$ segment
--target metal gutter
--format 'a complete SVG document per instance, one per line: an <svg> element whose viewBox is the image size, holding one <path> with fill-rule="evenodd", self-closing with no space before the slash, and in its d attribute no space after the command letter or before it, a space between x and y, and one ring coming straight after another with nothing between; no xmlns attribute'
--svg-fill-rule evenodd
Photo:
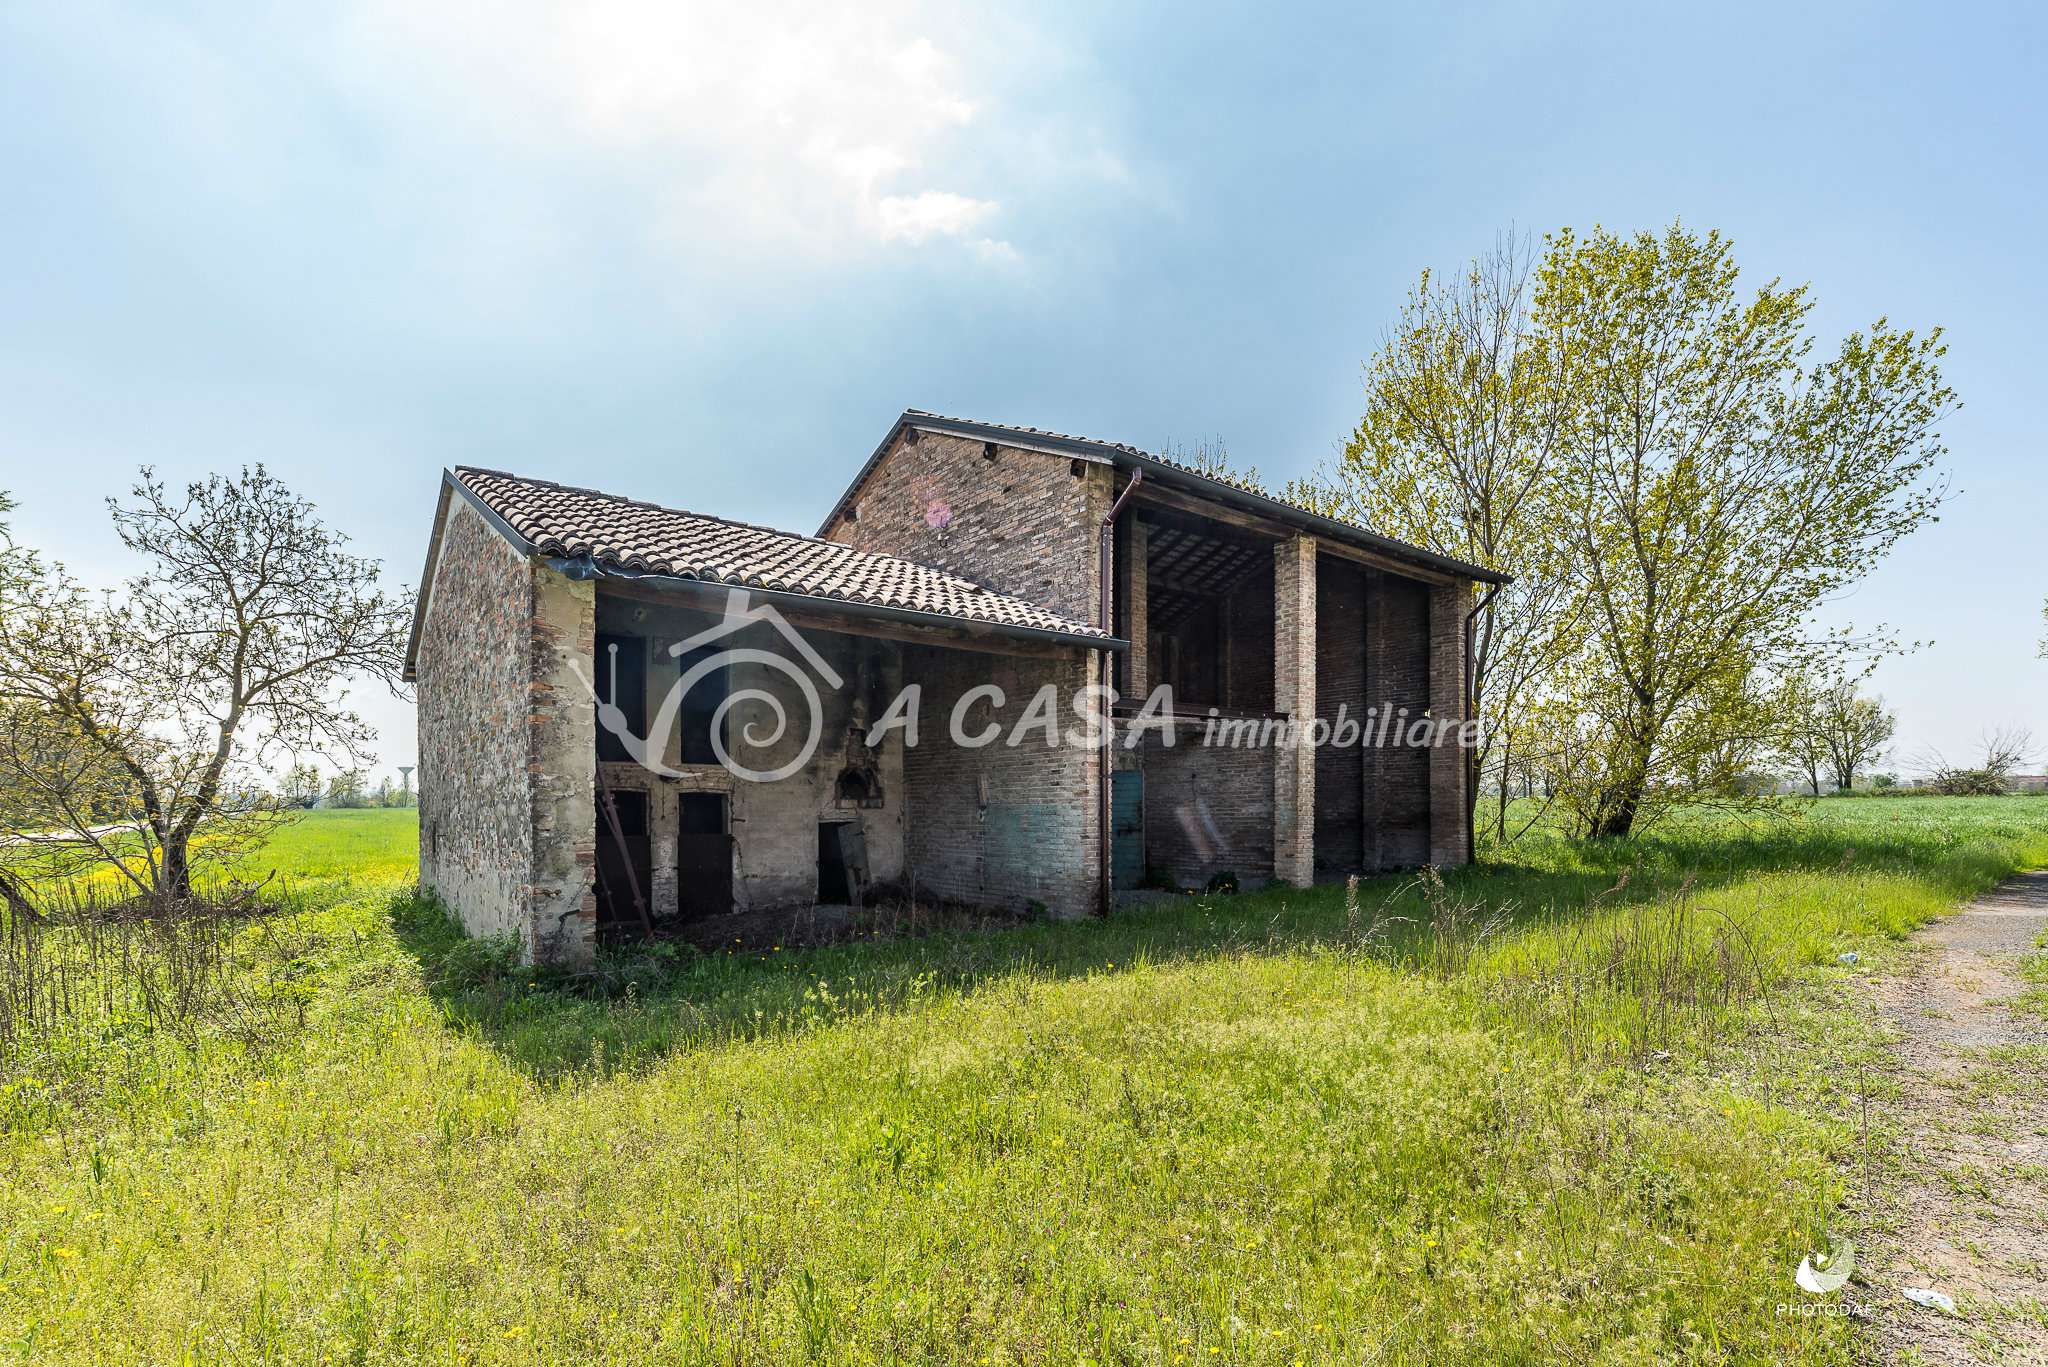
<svg viewBox="0 0 2048 1367"><path fill-rule="evenodd" d="M1112 780L1115 761L1113 708L1103 719L1103 743L1098 764L1099 915L1106 919L1111 913L1113 899L1112 856ZM1144 472L1138 469L1114 500L1099 527L1099 599L1098 626L1106 633L1113 634L1114 531L1117 519L1131 496L1144 481ZM1099 653L1099 686L1109 688L1109 652L1105 649Z"/></svg>

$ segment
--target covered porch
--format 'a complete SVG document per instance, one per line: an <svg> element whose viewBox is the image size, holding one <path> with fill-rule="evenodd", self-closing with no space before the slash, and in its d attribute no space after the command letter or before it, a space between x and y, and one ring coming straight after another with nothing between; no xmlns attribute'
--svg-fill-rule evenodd
<svg viewBox="0 0 2048 1367"><path fill-rule="evenodd" d="M1421 718L1462 720L1465 714L1464 638L1470 582L1146 479L1116 527L1115 632L1132 643L1116 667L1120 721L1133 726L1156 687L1171 688L1174 743L1157 727L1146 727L1136 748L1117 747L1112 823L1114 884L1124 893L1145 887L1203 888L1230 882L1249 887L1275 880L1300 885L1370 872L1465 860L1465 764L1456 743L1424 747L1388 742L1394 727Z"/></svg>

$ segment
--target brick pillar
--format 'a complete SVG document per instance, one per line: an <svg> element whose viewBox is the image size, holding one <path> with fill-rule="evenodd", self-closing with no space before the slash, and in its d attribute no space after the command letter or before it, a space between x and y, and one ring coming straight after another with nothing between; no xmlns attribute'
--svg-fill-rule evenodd
<svg viewBox="0 0 2048 1367"><path fill-rule="evenodd" d="M588 963L594 955L596 939L595 858L595 704L586 681L593 668L595 625L594 588L536 562L533 568L532 659L529 708L528 785L533 837L532 864L528 875L525 950L534 960L570 965Z"/></svg>
<svg viewBox="0 0 2048 1367"><path fill-rule="evenodd" d="M1466 795L1468 752L1458 742L1457 725L1464 717L1465 695L1464 618L1470 609L1471 585L1463 582L1432 587L1430 594L1428 636L1429 702L1431 717L1452 724L1432 751L1429 762L1429 862L1440 866L1457 865L1467 862L1467 826L1470 816Z"/></svg>
<svg viewBox="0 0 2048 1367"><path fill-rule="evenodd" d="M1279 744L1274 754L1274 878L1301 886L1312 883L1314 863L1314 751L1307 746L1306 728L1316 714L1316 539L1300 535L1275 546L1275 655L1274 708L1295 722L1294 744Z"/></svg>
<svg viewBox="0 0 2048 1367"><path fill-rule="evenodd" d="M1151 687L1147 647L1149 628L1147 556L1148 528L1128 510L1120 519L1119 527L1123 537L1117 560L1120 594L1124 606L1123 633L1131 643L1123 664L1124 699L1134 705L1141 705Z"/></svg>

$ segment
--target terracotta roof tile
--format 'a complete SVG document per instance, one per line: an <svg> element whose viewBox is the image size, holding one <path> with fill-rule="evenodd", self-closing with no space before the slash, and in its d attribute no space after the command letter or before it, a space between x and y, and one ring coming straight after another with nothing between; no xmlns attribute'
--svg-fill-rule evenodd
<svg viewBox="0 0 2048 1367"><path fill-rule="evenodd" d="M460 468L454 478L543 554L572 558L586 556L610 569L747 587L956 618L966 622L1033 629L1073 636L1107 638L1106 632L1027 601L911 561L783 531L672 509L596 491L481 469Z"/></svg>

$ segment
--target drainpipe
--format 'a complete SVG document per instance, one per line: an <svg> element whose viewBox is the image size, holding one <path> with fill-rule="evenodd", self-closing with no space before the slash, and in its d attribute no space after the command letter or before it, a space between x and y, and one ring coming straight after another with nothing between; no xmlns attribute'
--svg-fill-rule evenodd
<svg viewBox="0 0 2048 1367"><path fill-rule="evenodd" d="M1477 695L1474 673L1476 665L1475 624L1477 615L1487 608L1504 586L1496 582L1465 617L1463 632L1464 658L1463 721L1470 722L1476 713ZM1474 812L1478 776L1473 758L1468 755L1464 761L1465 781L1463 799L1468 864L1476 862L1476 824Z"/></svg>
<svg viewBox="0 0 2048 1367"><path fill-rule="evenodd" d="M1103 720L1102 746L1098 790L1099 917L1108 918L1112 904L1112 872L1111 791L1114 756L1113 721L1106 714ZM1099 604L1098 625L1112 636L1113 537L1116 520L1129 497L1143 481L1143 470L1134 470L1130 479L1100 524L1099 535ZM1098 648L1099 680L1107 688L1109 683L1111 652L1106 648Z"/></svg>

